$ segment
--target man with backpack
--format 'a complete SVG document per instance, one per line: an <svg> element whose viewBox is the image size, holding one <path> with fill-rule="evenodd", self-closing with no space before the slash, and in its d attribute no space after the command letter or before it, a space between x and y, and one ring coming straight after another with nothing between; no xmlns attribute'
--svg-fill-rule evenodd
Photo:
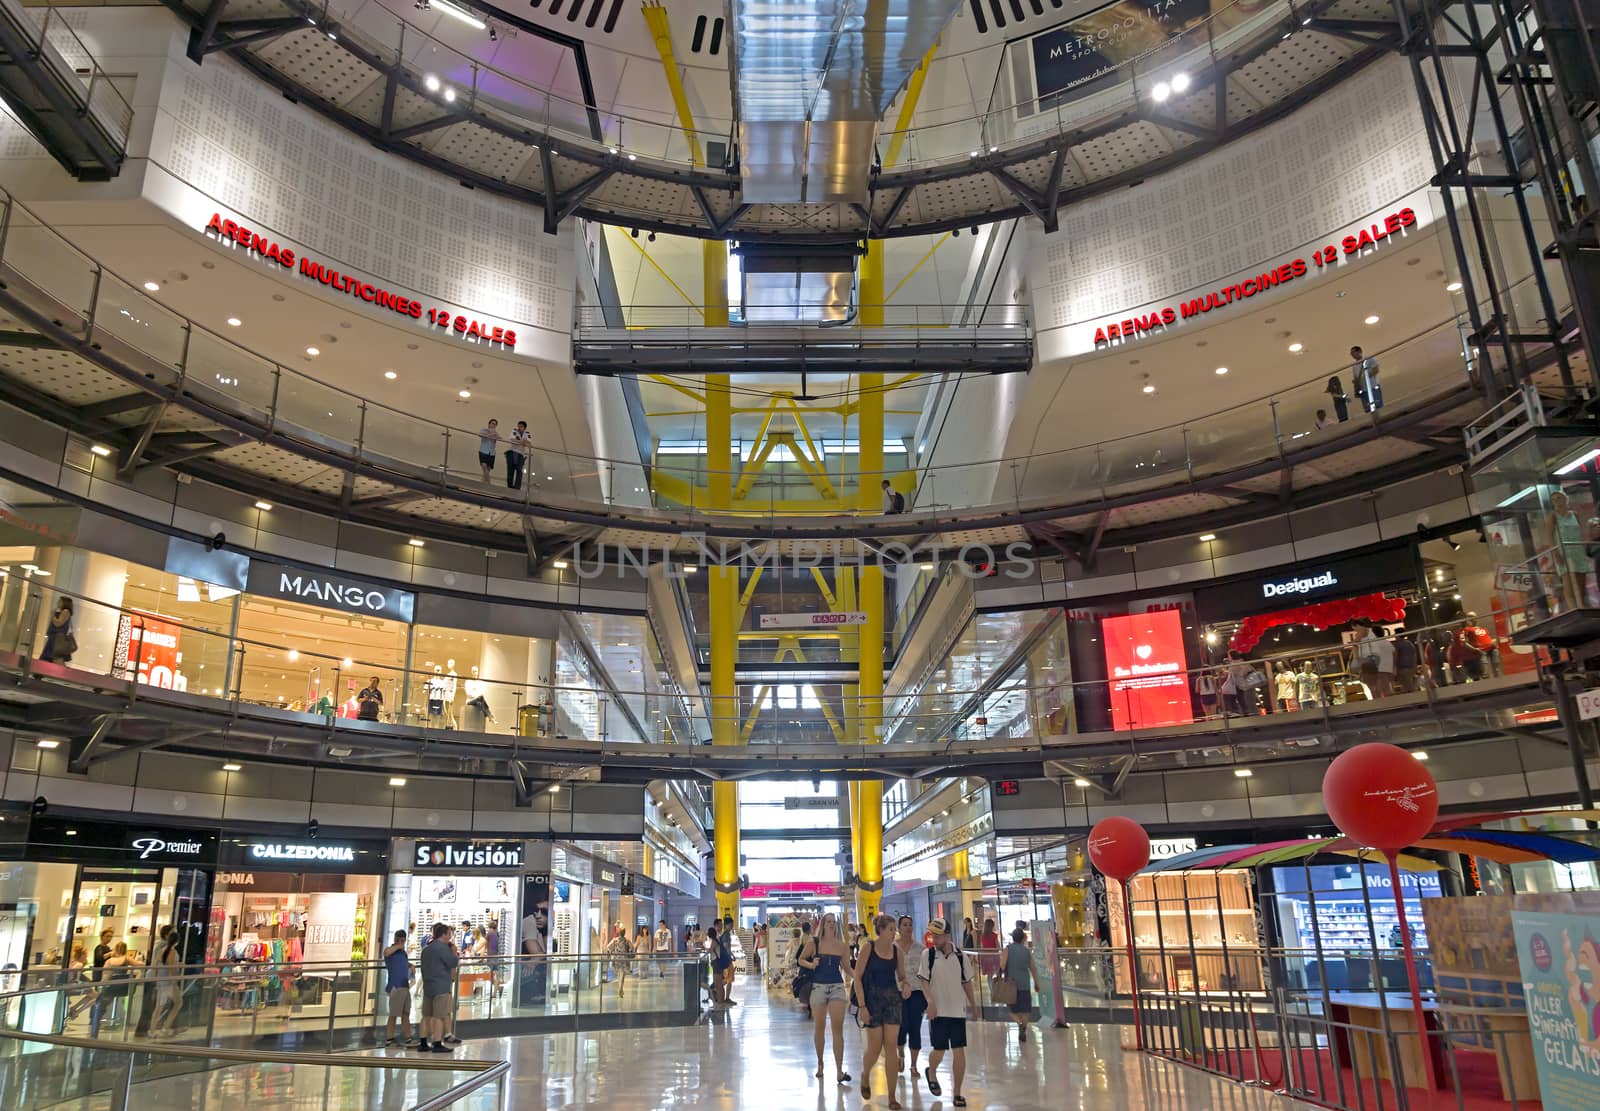
<svg viewBox="0 0 1600 1111"><path fill-rule="evenodd" d="M951 939L947 922L937 917L928 926L934 945L919 962L917 981L926 998L931 1051L924 1075L930 1093L937 1097L943 1093L937 1078L937 1069L947 1051L953 1053L953 1107L966 1107L968 1101L960 1094L965 1072L966 1022L968 1014L976 1010L972 968Z"/></svg>
<svg viewBox="0 0 1600 1111"><path fill-rule="evenodd" d="M906 513L906 503L904 495L898 491L894 490L889 480L883 480L881 484L884 506L883 511L885 515L897 515Z"/></svg>
<svg viewBox="0 0 1600 1111"><path fill-rule="evenodd" d="M1414 638L1402 634L1394 639L1395 671L1396 684L1400 692L1407 693L1415 692L1419 687L1418 683L1421 654Z"/></svg>

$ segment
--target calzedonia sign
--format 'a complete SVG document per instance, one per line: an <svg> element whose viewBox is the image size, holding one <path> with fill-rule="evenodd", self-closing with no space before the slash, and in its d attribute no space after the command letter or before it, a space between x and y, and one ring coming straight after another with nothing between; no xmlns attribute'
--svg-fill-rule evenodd
<svg viewBox="0 0 1600 1111"><path fill-rule="evenodd" d="M305 255L239 223L215 213L203 230L208 237L242 249L262 260L277 264L284 270L412 320L425 320L430 328L463 341L511 349L515 347L517 337L514 329L488 323L439 305L430 305L406 295L398 294Z"/></svg>
<svg viewBox="0 0 1600 1111"><path fill-rule="evenodd" d="M520 869L524 862L524 849L521 842L419 841L415 846L412 863L417 869L490 869L509 870Z"/></svg>
<svg viewBox="0 0 1600 1111"><path fill-rule="evenodd" d="M1190 320L1247 301L1257 295L1305 277L1312 272L1334 268L1342 258L1353 259L1392 237L1398 237L1417 224L1416 212L1409 207L1405 207L1358 231L1316 249L1309 257L1296 257L1268 270L1171 305L1097 324L1093 340L1095 347L1132 340L1163 331L1180 320Z"/></svg>
<svg viewBox="0 0 1600 1111"><path fill-rule="evenodd" d="M322 572L307 571L261 561L252 561L247 578L247 592L260 596L306 602L310 604L410 623L414 612L414 595L409 592L378 587Z"/></svg>

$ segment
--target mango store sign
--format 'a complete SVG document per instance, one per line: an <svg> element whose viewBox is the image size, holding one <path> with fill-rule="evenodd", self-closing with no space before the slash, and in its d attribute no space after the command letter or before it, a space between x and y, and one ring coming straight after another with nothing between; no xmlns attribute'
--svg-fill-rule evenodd
<svg viewBox="0 0 1600 1111"><path fill-rule="evenodd" d="M1312 251L1308 256L1297 256L1237 281L1195 293L1186 299L1095 323L1092 344L1095 351L1164 332L1180 321L1198 320L1211 313L1238 305L1280 286L1291 284L1312 274L1335 268L1342 260L1351 261L1368 254L1392 238L1400 238L1419 223L1416 211L1408 205L1378 218Z"/></svg>
<svg viewBox="0 0 1600 1111"><path fill-rule="evenodd" d="M518 333L513 329L458 312L446 305L426 302L406 294L398 293L302 253L217 212L213 214L202 230L207 237L234 249L242 249L257 259L278 265L281 269L414 321L425 321L429 329L456 339L509 351L515 348Z"/></svg>

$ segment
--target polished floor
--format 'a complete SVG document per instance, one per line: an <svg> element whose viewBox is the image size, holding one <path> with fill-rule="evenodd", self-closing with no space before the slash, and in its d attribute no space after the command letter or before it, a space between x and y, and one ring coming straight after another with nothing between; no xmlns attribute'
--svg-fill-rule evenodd
<svg viewBox="0 0 1600 1111"><path fill-rule="evenodd" d="M454 1106L464 1111L602 1106L627 1111L684 1108L838 1111L888 1107L882 1064L871 1074L872 1100L860 1096L862 1032L845 1023L845 1068L855 1076L851 1085L838 1084L829 1043L824 1078L817 1078L811 1025L787 993L769 993L754 976L735 986L739 1006L714 1011L693 1026L469 1040L452 1059L508 1060L512 1066L503 1091L483 1089ZM1059 1111L1068 1107L1113 1111L1300 1111L1309 1105L1120 1048L1131 1032L1112 1025L1076 1025L1062 1031L1036 1024L1023 1044L1010 1025L971 1022L964 1093L971 1107L1005 1111ZM405 1111L466 1077L459 1071L420 1073L404 1067L424 1057L399 1047L359 1054L387 1061L377 1069L277 1064L232 1065L203 1072L194 1062L161 1061L159 1046L142 1063L129 1107L257 1109L281 1111ZM79 1083L84 1051L57 1051L46 1060L0 1062L0 1089L12 1088L6 1111L51 1108L100 1111L110 1105L102 1083ZM900 1076L897 1094L907 1111L943 1111L954 1106L950 1058L938 1073L944 1096L933 1097L922 1080Z"/></svg>
<svg viewBox="0 0 1600 1111"><path fill-rule="evenodd" d="M691 1107L821 1111L887 1107L882 1066L874 1070L870 1102L860 1096L861 1031L846 1026L846 1068L856 1079L847 1087L836 1083L829 1043L826 1077L816 1079L812 1027L789 996L768 993L754 978L735 988L740 1005L718 1012L694 1027L474 1041L461 1054L511 1060L509 1107L534 1109L602 1106L627 1111ZM965 1095L971 1107L1005 1111L1062 1111L1063 1107L1134 1111L1299 1111L1308 1105L1120 1049L1121 1030L1108 1026L1081 1026L1058 1031L1035 1025L1026 1044L993 1023L970 1023ZM949 1057L941 1067L942 1098L932 1096L920 1081L908 1090L903 1079L898 1095L907 1111L942 1111L953 1106Z"/></svg>

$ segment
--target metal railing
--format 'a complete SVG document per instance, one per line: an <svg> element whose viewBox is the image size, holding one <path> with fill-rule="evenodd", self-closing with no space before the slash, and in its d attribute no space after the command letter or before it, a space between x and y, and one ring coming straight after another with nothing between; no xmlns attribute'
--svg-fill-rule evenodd
<svg viewBox="0 0 1600 1111"><path fill-rule="evenodd" d="M35 48L40 58L49 60L53 70L63 79L77 84L88 113L116 142L119 151L125 147L133 122L132 106L63 14L63 9L81 10L74 5L53 0L33 0L17 7L32 22L37 34Z"/></svg>
<svg viewBox="0 0 1600 1111"><path fill-rule="evenodd" d="M1370 353L1384 367L1382 404L1345 413L1328 392L1329 376L1349 377L1344 361L1328 362L1290 388L1195 419L1106 441L1012 458L934 466L886 461L881 470L851 470L849 451L824 456L822 472L840 494L838 500L791 500L786 495L803 481L797 464L774 464L753 475L749 492L724 512L660 499L640 463L566 452L544 443L526 449L526 479L515 489L498 472L508 440L489 440L489 476L480 462L481 430L451 426L326 383L243 348L217 332L168 310L135 283L102 267L7 193L0 221L0 271L7 277L2 298L34 326L58 337L111 374L241 433L320 461L432 494L520 512L601 505L623 517L687 528L721 517L755 520L798 516L865 516L882 521L878 509L859 508L859 490L910 474L908 531L917 527L922 513L986 507L1014 510L1062 505L1069 496L1104 498L1136 495L1336 443L1351 433L1379 434L1394 415L1423 409L1459 395L1466 388L1468 360L1455 316L1428 323L1394 345ZM695 491L718 472L702 456L662 455L650 461L661 480ZM508 412L501 432L507 435L515 414ZM736 488L743 470L727 470Z"/></svg>
<svg viewBox="0 0 1600 1111"><path fill-rule="evenodd" d="M487 674L471 679L253 639L233 631L231 606L209 623L125 605L109 605L13 567L0 569L0 590L22 590L14 624L0 624L0 651L15 653L35 676L71 682L75 672L120 679L133 700L226 708L232 715L253 707L259 715L385 736L384 726L533 739L527 753L557 741L610 744L708 744L717 723L727 719L740 746L817 744L880 749L876 740L852 740L841 732L850 710L872 725L863 735L890 745L935 745L961 741L995 741L1036 750L1052 747L1052 739L1192 734L1208 748L1220 736L1247 740L1250 729L1295 721L1330 731L1338 718L1378 706L1428 706L1487 689L1528 689L1527 704L1544 706L1531 653L1494 636L1482 647L1462 631L1477 625L1464 618L1344 645L1275 652L1229 662L1223 645L1212 646L1218 662L1126 678L1042 682L1025 669L998 683L952 686L936 683L874 699L852 694L826 673L780 676L739 686L732 706L706 698L707 718L689 718L678 692L555 684L544 686ZM74 601L72 632L80 651L63 661L61 641L50 639L49 619L64 598ZM358 695L376 679L383 699L376 719L361 720ZM180 654L182 671L171 671L145 640Z"/></svg>
<svg viewBox="0 0 1600 1111"><path fill-rule="evenodd" d="M316 962L227 959L179 966L171 975L142 962L119 969L36 966L0 976L0 1036L85 1037L97 1045L160 1043L207 1047L257 1045L260 1038L293 1035L333 1050L382 1044L391 1025L396 1035L416 1032L424 988L415 968L417 946L413 944L408 1011L392 1011L383 961ZM625 1015L634 1023L689 1024L699 1015L703 954L643 955L620 960L601 953L581 956L461 956L450 981L451 1025L512 1022L518 1030L587 1029ZM471 1025L473 1032L492 1032L493 1026Z"/></svg>

